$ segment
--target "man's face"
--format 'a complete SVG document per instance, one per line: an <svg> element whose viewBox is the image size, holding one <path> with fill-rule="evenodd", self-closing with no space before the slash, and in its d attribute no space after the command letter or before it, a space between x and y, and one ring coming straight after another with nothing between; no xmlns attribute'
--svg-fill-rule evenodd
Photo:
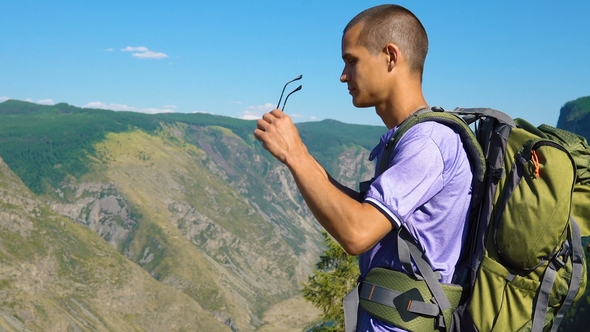
<svg viewBox="0 0 590 332"><path fill-rule="evenodd" d="M353 105L357 107L367 107L376 106L384 101L387 93L385 76L388 71L388 67L389 59L387 53L372 54L363 46L358 44L358 37L362 28L362 22L349 29L343 37L342 42L342 55L345 65L340 79L342 83L347 83L349 92L352 96Z"/></svg>

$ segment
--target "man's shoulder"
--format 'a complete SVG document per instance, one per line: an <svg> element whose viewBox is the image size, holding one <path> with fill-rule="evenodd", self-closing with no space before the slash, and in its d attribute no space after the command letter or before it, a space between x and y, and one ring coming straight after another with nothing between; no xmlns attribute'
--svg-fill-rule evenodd
<svg viewBox="0 0 590 332"><path fill-rule="evenodd" d="M420 136L424 136L439 139L437 140L446 139L454 139L459 138L456 131L448 125L434 120L420 122L412 126L404 133L404 137Z"/></svg>
<svg viewBox="0 0 590 332"><path fill-rule="evenodd" d="M405 150L407 153L416 154L428 154L434 159L435 154L440 156L443 166L444 173L455 165L465 165L461 167L469 167L469 159L460 134L454 129L445 124L434 121L427 121L419 123L408 129L398 144L401 151Z"/></svg>
<svg viewBox="0 0 590 332"><path fill-rule="evenodd" d="M415 124L406 131L401 138L398 144L399 146L412 145L416 144L423 145L424 140L430 141L438 147L441 151L448 150L457 150L461 145L461 136L452 128L445 124L434 121L426 121Z"/></svg>

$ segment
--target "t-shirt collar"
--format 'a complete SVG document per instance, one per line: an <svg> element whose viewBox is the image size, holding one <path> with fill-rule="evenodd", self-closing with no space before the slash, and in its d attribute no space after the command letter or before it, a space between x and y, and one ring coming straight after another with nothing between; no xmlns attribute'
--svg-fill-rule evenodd
<svg viewBox="0 0 590 332"><path fill-rule="evenodd" d="M395 126L395 127L389 130L381 136L379 144L373 149L369 156L369 161L373 161L381 152L389 140L393 135L393 134L398 128L398 126Z"/></svg>

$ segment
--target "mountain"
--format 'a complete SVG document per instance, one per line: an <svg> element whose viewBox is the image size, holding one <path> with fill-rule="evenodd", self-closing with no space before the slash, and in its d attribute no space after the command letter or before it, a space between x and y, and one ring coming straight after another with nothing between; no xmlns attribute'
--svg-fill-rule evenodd
<svg viewBox="0 0 590 332"><path fill-rule="evenodd" d="M182 330L221 331L230 329L204 311L196 301L180 291L157 281L139 266L128 260L94 232L58 214L36 197L8 167L0 158L0 262L0 291L2 303L0 307L0 331L95 331Z"/></svg>
<svg viewBox="0 0 590 332"><path fill-rule="evenodd" d="M205 114L146 114L77 108L63 103L50 106L10 100L0 103L0 155L4 160L3 171L13 182L2 194L8 208L1 208L3 226L26 215L29 232L36 237L25 237L16 229L0 237L0 248L14 247L13 251L0 251L7 261L6 272L0 275L0 293L13 294L15 278L33 286L45 279L39 299L17 294L12 295L17 304L4 304L0 313L0 327L13 326L7 330L19 330L20 325L35 330L62 330L66 327L93 330L120 330L116 322L125 321L132 330L265 331L292 328L300 331L318 316L316 309L302 301L299 291L302 282L307 279L322 249L320 227L305 205L286 167L274 160L252 136L255 122ZM309 149L335 178L350 186L373 175L373 165L366 159L385 127L351 125L327 120L297 125ZM44 323L42 318L55 315L58 307L65 320ZM126 289L117 294L111 279L124 284ZM36 206L21 211L27 201ZM33 273L24 272L42 268L46 270ZM72 260L77 268L67 268ZM124 304L113 305L113 298ZM72 231L55 231L61 227ZM118 271L128 271L122 277Z"/></svg>
<svg viewBox="0 0 590 332"><path fill-rule="evenodd" d="M585 96L568 102L561 108L559 117L557 127L576 133L585 137L590 141L590 126L588 125L590 122L590 96Z"/></svg>
<svg viewBox="0 0 590 332"><path fill-rule="evenodd" d="M78 108L64 103L49 106L11 100L0 103L0 260L0 331L301 331L317 319L319 312L300 297L300 286L312 270L322 249L320 227L305 205L288 170L265 151L252 135L256 122L206 114L147 114ZM297 124L301 135L310 151L337 180L351 187L373 176L374 166L366 158L386 127L351 125L332 120ZM588 137L590 96L564 104L558 126ZM590 299L576 302L575 317L585 317ZM571 316L565 319L566 326L579 326Z"/></svg>

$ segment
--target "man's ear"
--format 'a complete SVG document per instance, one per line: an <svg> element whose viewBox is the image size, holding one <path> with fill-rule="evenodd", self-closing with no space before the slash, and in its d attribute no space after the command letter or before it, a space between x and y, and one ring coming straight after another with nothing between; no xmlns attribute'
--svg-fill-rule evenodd
<svg viewBox="0 0 590 332"><path fill-rule="evenodd" d="M387 54L388 58L388 66L390 70L394 68L396 65L399 59L400 55L400 51L398 46L392 43L388 43L384 49L384 52Z"/></svg>

